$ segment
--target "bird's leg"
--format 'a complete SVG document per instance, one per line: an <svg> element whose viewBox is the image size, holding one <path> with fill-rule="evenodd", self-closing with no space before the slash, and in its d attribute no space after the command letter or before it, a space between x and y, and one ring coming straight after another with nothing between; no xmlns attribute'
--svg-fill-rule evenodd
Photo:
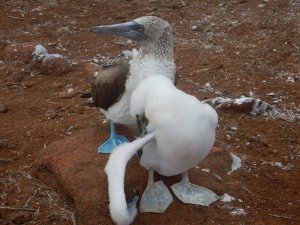
<svg viewBox="0 0 300 225"><path fill-rule="evenodd" d="M165 184L161 181L154 183L154 172L153 170L149 170L149 174L147 187L142 197L140 204L140 211L143 212L163 213L172 202L173 200L172 196L169 191Z"/></svg>
<svg viewBox="0 0 300 225"><path fill-rule="evenodd" d="M182 179L180 182L173 185L171 187L175 195L184 203L195 204L197 205L208 206L212 203L218 200L220 198L215 193L208 189L194 184L190 183L188 176L188 172L187 171L182 175Z"/></svg>
<svg viewBox="0 0 300 225"><path fill-rule="evenodd" d="M119 145L123 143L129 142L128 141L128 140L125 136L119 135L117 133L115 128L115 124L111 121L110 122L110 130L111 128L110 137L105 142L98 147L98 153L110 153Z"/></svg>

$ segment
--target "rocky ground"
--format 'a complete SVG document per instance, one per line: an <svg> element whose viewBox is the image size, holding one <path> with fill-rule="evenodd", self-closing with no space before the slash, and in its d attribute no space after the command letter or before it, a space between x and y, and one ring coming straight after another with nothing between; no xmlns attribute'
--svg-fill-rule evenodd
<svg viewBox="0 0 300 225"><path fill-rule="evenodd" d="M134 224L273 224L300 224L300 171L299 166L300 152L299 143L300 83L300 2L296 0L278 0L195 1L95 0L34 0L26 1L8 0L0 2L0 212L0 224L112 224L109 214L106 177L102 171L108 156L96 154L97 145L108 135L108 126L98 109L84 105L82 95L90 90L89 82L99 64L119 54L125 49L130 49L137 46L123 38L96 35L87 31L94 25L124 22L143 15L156 15L170 22L176 38L175 58L179 74L178 87L202 100L219 97L218 107L219 121L216 144L208 158L191 171L191 178L193 182L211 189L221 196L225 194L235 198L222 199L208 207L201 207L181 204L177 198L164 215L141 213ZM126 178L126 191L128 195L134 187L142 192L147 184L146 171L138 166L137 159L129 162ZM32 55L38 44L44 45L48 58L41 59ZM236 106L233 101L243 95L251 98L251 104ZM256 99L261 99L267 108L251 112ZM133 138L135 127L118 127ZM158 177L171 186L179 177L168 178ZM242 166L231 172L232 161L239 162L240 158ZM230 104L220 100L231 98Z"/></svg>

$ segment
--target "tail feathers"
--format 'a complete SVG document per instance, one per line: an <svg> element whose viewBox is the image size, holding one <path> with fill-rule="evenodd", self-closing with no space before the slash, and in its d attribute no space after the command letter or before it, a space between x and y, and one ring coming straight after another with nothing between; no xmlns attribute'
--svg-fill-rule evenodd
<svg viewBox="0 0 300 225"><path fill-rule="evenodd" d="M108 177L109 195L110 203L109 207L111 216L114 222L118 225L128 225L132 223L137 213L136 205L132 205L129 209L127 204L124 189L124 180L126 165L129 160L135 153L152 139L155 137L155 132L153 132L148 134L129 143L122 144L115 149L112 153L105 168L105 172Z"/></svg>

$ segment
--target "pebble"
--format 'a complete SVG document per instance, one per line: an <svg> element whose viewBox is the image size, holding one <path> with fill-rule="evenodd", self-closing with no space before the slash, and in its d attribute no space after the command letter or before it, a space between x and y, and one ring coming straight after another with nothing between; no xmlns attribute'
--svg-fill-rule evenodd
<svg viewBox="0 0 300 225"><path fill-rule="evenodd" d="M60 76L69 73L71 70L71 66L67 59L63 57L52 57L45 59L42 63L40 68L40 72L44 75L49 75Z"/></svg>
<svg viewBox="0 0 300 225"><path fill-rule="evenodd" d="M209 173L210 171L210 169L208 168L204 168L202 169L201 170L201 171Z"/></svg>
<svg viewBox="0 0 300 225"><path fill-rule="evenodd" d="M66 98L71 98L77 95L80 91L76 88L70 87L72 88L69 88L65 91L64 91L59 94L59 98L63 98L68 99Z"/></svg>
<svg viewBox="0 0 300 225"><path fill-rule="evenodd" d="M201 26L197 25L193 25L191 28L192 31L201 31L202 30Z"/></svg>
<svg viewBox="0 0 300 225"><path fill-rule="evenodd" d="M235 130L239 129L235 126L232 126L234 127L231 127L231 130L237 131Z"/></svg>

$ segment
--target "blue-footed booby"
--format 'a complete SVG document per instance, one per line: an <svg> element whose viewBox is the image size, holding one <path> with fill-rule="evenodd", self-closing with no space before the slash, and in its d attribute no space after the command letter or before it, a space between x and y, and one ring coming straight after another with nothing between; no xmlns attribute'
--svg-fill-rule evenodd
<svg viewBox="0 0 300 225"><path fill-rule="evenodd" d="M173 82L176 82L176 68L173 57L173 52L174 40L171 28L168 22L160 18L153 16L144 16L131 21L120 24L96 26L91 29L92 32L117 35L129 38L139 43L141 47L135 55L134 53L131 61L127 60L120 62L114 63L101 69L93 84L93 99L98 107L102 108L102 110L111 123L111 135L109 139L98 148L98 152L110 153L117 145L126 141L125 136L119 136L115 133L115 129L113 123L130 124L136 123L136 118L130 114L130 100L132 92L140 82L146 78L155 74L161 74L169 79Z"/></svg>
<svg viewBox="0 0 300 225"><path fill-rule="evenodd" d="M173 200L172 196L166 186L162 181L154 182L154 171L164 176L170 176L182 174L182 180L171 187L176 196L183 202L193 204L207 206L218 199L217 195L208 189L189 182L187 171L195 166L206 157L213 146L215 139L215 134L218 121L218 116L215 110L209 105L200 101L193 96L187 94L176 88L172 81L164 76L156 75L147 78L139 84L132 94L130 111L132 116L144 117L141 123L140 130L143 130L143 136L131 142L120 145L112 152L105 168L108 179L109 186L110 210L111 216L114 222L119 225L127 225L132 223L137 213L136 203L138 198L133 198L133 201L127 203L125 198L124 185L124 180L126 165L129 159L138 151L142 148L142 154L140 160L140 165L149 170L148 184L140 202L140 211L162 213L169 205Z"/></svg>

